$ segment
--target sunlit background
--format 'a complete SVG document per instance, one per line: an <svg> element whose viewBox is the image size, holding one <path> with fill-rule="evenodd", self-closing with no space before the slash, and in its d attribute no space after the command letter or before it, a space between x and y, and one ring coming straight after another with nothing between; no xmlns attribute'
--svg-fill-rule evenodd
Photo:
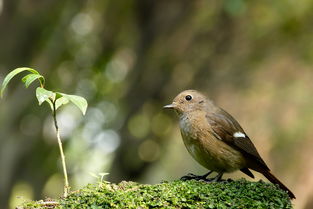
<svg viewBox="0 0 313 209"><path fill-rule="evenodd" d="M76 107L70 105L59 109L58 118L64 143L72 190L78 189L87 184L98 181L94 176L100 173L109 173L104 179L114 182L128 180L152 184L167 180L174 180L189 172L203 174L207 171L196 163L187 152L181 140L175 113L162 110L162 106L169 103L177 93L185 89L197 89L204 92L219 105L235 116L242 125L275 175L281 179L296 195L295 208L313 208L313 73L312 69L313 59L313 2L308 0L291 1L203 0L149 0L145 1L91 0L0 0L0 82L8 72L18 67L27 66L40 71L47 79L46 88L86 97L89 107L84 117ZM19 77L12 81L0 102L0 209L12 208L26 200L61 196L63 185L62 168L50 110L47 105L38 106L34 92L36 84L24 89ZM238 171L226 177L251 179ZM264 177L257 175L257 180Z"/></svg>

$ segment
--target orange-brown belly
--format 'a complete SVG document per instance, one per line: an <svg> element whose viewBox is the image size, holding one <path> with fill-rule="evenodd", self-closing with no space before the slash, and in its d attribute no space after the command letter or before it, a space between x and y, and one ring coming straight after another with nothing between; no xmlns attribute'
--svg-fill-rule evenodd
<svg viewBox="0 0 313 209"><path fill-rule="evenodd" d="M196 161L206 168L213 171L222 172L230 172L246 167L246 162L242 154L222 141L221 141L210 134L206 127L195 127L189 124L190 121L180 121L180 125L182 137L185 145L188 151Z"/></svg>

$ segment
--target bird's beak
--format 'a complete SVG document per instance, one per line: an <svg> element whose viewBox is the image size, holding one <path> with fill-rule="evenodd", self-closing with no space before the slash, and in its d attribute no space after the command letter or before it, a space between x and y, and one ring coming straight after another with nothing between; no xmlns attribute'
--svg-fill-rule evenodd
<svg viewBox="0 0 313 209"><path fill-rule="evenodd" d="M175 107L175 105L173 103L168 105L163 106L164 109L174 109Z"/></svg>

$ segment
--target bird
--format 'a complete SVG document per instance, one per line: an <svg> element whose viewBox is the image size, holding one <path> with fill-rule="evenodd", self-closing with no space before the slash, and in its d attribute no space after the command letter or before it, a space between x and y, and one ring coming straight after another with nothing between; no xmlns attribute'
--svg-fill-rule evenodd
<svg viewBox="0 0 313 209"><path fill-rule="evenodd" d="M216 105L203 94L195 90L185 90L177 95L171 104L163 106L166 109L172 109L178 114L179 120L179 126L184 144L191 156L200 164L208 170L206 174L199 176L192 174L182 177L183 180L193 179L209 181L220 181L224 173L229 173L237 170L241 171L253 179L254 176L250 169L258 172L262 174L271 182L276 184L288 194L291 199L295 199L295 195L277 178L271 172L269 168L260 155L249 137L234 117L224 110ZM218 173L213 179L206 179L213 171Z"/></svg>

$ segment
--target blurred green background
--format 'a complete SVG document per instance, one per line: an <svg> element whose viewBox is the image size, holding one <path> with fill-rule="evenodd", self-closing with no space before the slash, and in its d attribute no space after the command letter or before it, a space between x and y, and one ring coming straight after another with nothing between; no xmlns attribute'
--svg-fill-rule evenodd
<svg viewBox="0 0 313 209"><path fill-rule="evenodd" d="M313 139L313 34L313 2L309 0L256 1L236 0L193 0L144 0L105 0L101 1L91 0L0 0L0 82L9 71L18 67L27 66L39 70L47 79L46 88L85 97L90 105L84 118L75 106L67 106L60 109L58 119L64 143L71 185L74 190L98 180L91 175L107 171L106 180L114 182L129 180L152 184L165 180L174 180L189 172L203 174L206 170L196 163L187 152L181 140L176 114L162 110L162 106L171 102L174 96L183 90L192 88L204 92L219 105L232 114L242 125L275 175L281 179L296 195L295 208L313 208L313 160L312 155ZM22 200L61 196L63 181L59 153L49 108L46 104L39 108L34 94L35 84L26 89L16 77L10 84L0 105L0 208L12 208ZM242 173L236 172L226 177L238 178L244 177ZM264 177L257 175L257 180Z"/></svg>

